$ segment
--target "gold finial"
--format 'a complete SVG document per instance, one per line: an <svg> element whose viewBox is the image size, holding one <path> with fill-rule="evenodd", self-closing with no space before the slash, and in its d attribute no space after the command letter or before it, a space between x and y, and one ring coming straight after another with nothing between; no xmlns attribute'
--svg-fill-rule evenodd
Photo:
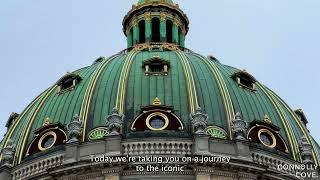
<svg viewBox="0 0 320 180"><path fill-rule="evenodd" d="M160 105L161 105L161 102L159 98L157 97L156 97L153 102L153 105L157 105L155 106Z"/></svg>
<svg viewBox="0 0 320 180"><path fill-rule="evenodd" d="M273 123L271 121L271 120L267 114L264 116L264 120L263 121L269 124Z"/></svg>
<svg viewBox="0 0 320 180"><path fill-rule="evenodd" d="M44 121L43 126L46 126L50 125L50 118L48 116Z"/></svg>

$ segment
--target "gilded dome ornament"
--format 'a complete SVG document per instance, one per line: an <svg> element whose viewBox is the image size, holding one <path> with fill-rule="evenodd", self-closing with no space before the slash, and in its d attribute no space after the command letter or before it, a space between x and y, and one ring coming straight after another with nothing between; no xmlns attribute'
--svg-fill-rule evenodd
<svg viewBox="0 0 320 180"><path fill-rule="evenodd" d="M161 105L161 102L159 98L157 97L156 97L153 102L153 106L154 105L158 106Z"/></svg>
<svg viewBox="0 0 320 180"><path fill-rule="evenodd" d="M44 120L43 125L44 126L46 126L50 125L50 121L51 121L49 117L48 117Z"/></svg>
<svg viewBox="0 0 320 180"><path fill-rule="evenodd" d="M272 122L269 116L267 115L265 115L263 121L268 124L272 124Z"/></svg>

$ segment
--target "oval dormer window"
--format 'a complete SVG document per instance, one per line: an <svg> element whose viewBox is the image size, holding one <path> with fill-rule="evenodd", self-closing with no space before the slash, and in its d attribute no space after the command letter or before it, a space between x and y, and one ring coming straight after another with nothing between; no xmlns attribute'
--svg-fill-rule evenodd
<svg viewBox="0 0 320 180"><path fill-rule="evenodd" d="M71 73L69 73L67 74L60 79L56 84L58 87L58 93L63 93L69 91L74 90L76 86L82 79L79 75Z"/></svg>
<svg viewBox="0 0 320 180"><path fill-rule="evenodd" d="M234 73L232 76L233 79L237 82L239 86L247 89L255 91L256 89L256 84L257 80L251 75L245 71L241 71Z"/></svg>

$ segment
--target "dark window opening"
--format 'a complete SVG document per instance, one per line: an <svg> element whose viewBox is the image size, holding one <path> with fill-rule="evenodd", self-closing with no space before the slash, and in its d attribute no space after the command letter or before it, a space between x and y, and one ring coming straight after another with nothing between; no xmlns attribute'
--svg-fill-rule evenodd
<svg viewBox="0 0 320 180"><path fill-rule="evenodd" d="M239 71L232 75L232 76L236 82L237 82L239 86L252 90L256 90L256 82L257 82L255 78L251 75L245 71Z"/></svg>
<svg viewBox="0 0 320 180"><path fill-rule="evenodd" d="M149 71L152 73L159 73L163 72L163 65L161 64L151 64L149 67Z"/></svg>
<svg viewBox="0 0 320 180"><path fill-rule="evenodd" d="M148 75L167 75L168 73L169 67L169 63L161 59L159 59L155 58L157 59L152 59L145 62L144 61L145 74Z"/></svg>
<svg viewBox="0 0 320 180"><path fill-rule="evenodd" d="M254 82L251 81L251 80L241 77L239 77L240 84L246 87L253 89L256 88L254 86Z"/></svg>
<svg viewBox="0 0 320 180"><path fill-rule="evenodd" d="M82 79L80 76L76 74L68 73L68 74L64 76L56 83L58 87L58 93L62 93L67 91L69 90L73 90L76 86Z"/></svg>
<svg viewBox="0 0 320 180"><path fill-rule="evenodd" d="M67 79L66 81L62 82L61 86L60 84L60 89L61 91L69 89L73 87L75 83L73 82L76 80L72 79Z"/></svg>
<svg viewBox="0 0 320 180"><path fill-rule="evenodd" d="M160 22L159 18L153 18L152 21L152 42L160 42Z"/></svg>
<svg viewBox="0 0 320 180"><path fill-rule="evenodd" d="M145 38L145 21L143 20L139 22L139 43L145 43L146 39Z"/></svg>
<svg viewBox="0 0 320 180"><path fill-rule="evenodd" d="M172 43L173 41L173 35L172 37L173 33L173 25L172 21L168 20L166 23L166 31L167 41L168 43Z"/></svg>

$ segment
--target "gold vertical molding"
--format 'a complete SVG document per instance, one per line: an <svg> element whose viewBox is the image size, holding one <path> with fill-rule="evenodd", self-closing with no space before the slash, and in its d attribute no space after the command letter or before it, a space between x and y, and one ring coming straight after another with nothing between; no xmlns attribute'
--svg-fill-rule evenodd
<svg viewBox="0 0 320 180"><path fill-rule="evenodd" d="M89 109L91 102L92 95L94 91L97 81L101 74L103 69L108 65L111 61L120 56L121 55L117 54L113 56L112 56L104 62L99 65L92 76L88 84L82 103L80 111L80 119L82 120L83 130L82 135L82 139L83 143L85 141L86 133L86 127Z"/></svg>

